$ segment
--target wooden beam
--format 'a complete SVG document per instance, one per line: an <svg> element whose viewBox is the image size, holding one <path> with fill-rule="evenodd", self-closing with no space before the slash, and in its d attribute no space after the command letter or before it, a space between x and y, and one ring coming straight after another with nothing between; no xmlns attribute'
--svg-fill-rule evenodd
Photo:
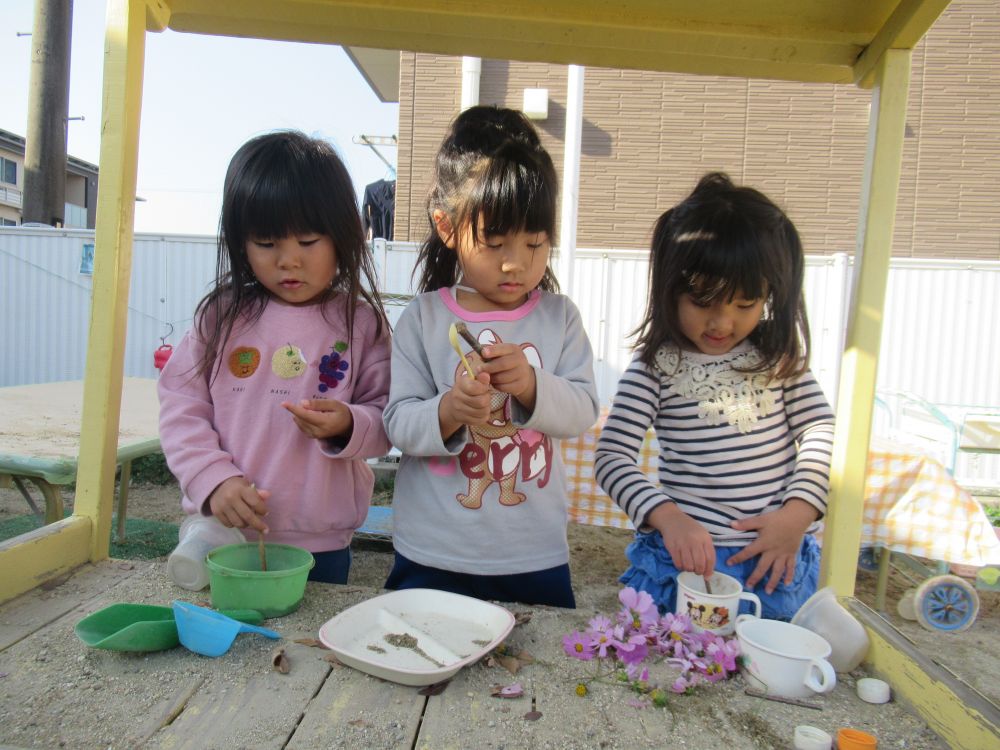
<svg viewBox="0 0 1000 750"><path fill-rule="evenodd" d="M72 517L48 525L6 541L0 542L0 584L0 603L5 602L36 587L68 573L89 560L93 524L88 518Z"/></svg>
<svg viewBox="0 0 1000 750"><path fill-rule="evenodd" d="M890 684L896 701L902 699L911 705L937 734L952 748L959 750L994 750L1000 746L1000 707L925 654L888 622L864 604L854 599L846 599L845 604L867 629L871 644L865 663Z"/></svg>
<svg viewBox="0 0 1000 750"><path fill-rule="evenodd" d="M147 13L146 0L109 0L107 9L101 149L101 190L98 199L91 315L88 342L75 513L93 520L90 559L94 561L108 557L114 490L127 315L131 267L138 142Z"/></svg>
<svg viewBox="0 0 1000 750"><path fill-rule="evenodd" d="M888 50L877 66L877 82L873 92L848 323L840 379L836 425L831 468L831 487L821 566L822 585L832 585L839 596L853 595L861 533L867 459L886 289L903 146L910 66L910 50Z"/></svg>
<svg viewBox="0 0 1000 750"><path fill-rule="evenodd" d="M888 49L912 49L919 41L949 4L951 0L902 0L883 26L861 54L854 66L854 82L863 88L870 88L874 81L874 70L879 61Z"/></svg>

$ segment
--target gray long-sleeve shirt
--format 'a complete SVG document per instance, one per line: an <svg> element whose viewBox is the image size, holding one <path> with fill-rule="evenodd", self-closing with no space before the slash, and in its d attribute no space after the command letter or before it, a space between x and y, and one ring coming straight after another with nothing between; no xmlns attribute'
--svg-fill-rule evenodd
<svg viewBox="0 0 1000 750"><path fill-rule="evenodd" d="M598 409L591 347L576 306L566 296L536 291L515 311L471 312L458 305L452 288L418 295L405 310L394 332L389 401L383 417L390 440L402 453L394 490L394 546L399 553L418 563L445 570L483 575L514 574L550 568L568 562L566 487L558 440L579 435L596 421ZM521 344L536 373L536 406L530 415L508 394L495 393L490 425L463 428L444 442L438 420L439 400L452 386L462 365L447 336L450 324L462 320L481 343L510 342ZM472 348L462 342L467 355Z"/></svg>

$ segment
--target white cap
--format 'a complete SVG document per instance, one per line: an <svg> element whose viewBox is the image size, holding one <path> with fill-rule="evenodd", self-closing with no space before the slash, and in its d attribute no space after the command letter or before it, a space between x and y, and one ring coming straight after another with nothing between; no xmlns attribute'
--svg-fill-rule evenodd
<svg viewBox="0 0 1000 750"><path fill-rule="evenodd" d="M862 678L857 681L856 689L858 697L864 701L869 703L878 704L887 703L890 699L890 686L884 681L874 678Z"/></svg>
<svg viewBox="0 0 1000 750"><path fill-rule="evenodd" d="M800 725L795 728L794 733L794 746L795 750L831 750L833 741L832 735L818 728L808 725Z"/></svg>

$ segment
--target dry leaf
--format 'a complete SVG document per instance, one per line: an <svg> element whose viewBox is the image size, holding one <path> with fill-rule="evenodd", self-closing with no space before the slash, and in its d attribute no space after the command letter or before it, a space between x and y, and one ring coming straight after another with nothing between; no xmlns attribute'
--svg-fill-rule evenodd
<svg viewBox="0 0 1000 750"><path fill-rule="evenodd" d="M367 727L370 725L362 719L358 718L360 719L355 719L347 722L349 726L356 727Z"/></svg>
<svg viewBox="0 0 1000 750"><path fill-rule="evenodd" d="M303 645L310 647L314 647L324 649L328 648L323 642L318 639L312 638L304 638L300 639L295 639L294 642L295 643Z"/></svg>
<svg viewBox="0 0 1000 750"><path fill-rule="evenodd" d="M340 667L345 665L338 659L334 653L330 652L323 655L323 659L327 661L333 665Z"/></svg>
<svg viewBox="0 0 1000 750"><path fill-rule="evenodd" d="M531 621L532 616L532 612L528 611L523 611L521 612L515 612L514 615L515 621L515 625L522 625L526 624Z"/></svg>
<svg viewBox="0 0 1000 750"><path fill-rule="evenodd" d="M543 714L538 711L534 710L526 713L523 717L525 720L532 721L536 721L541 718Z"/></svg>
<svg viewBox="0 0 1000 750"><path fill-rule="evenodd" d="M514 656L505 655L497 657L498 663L506 669L513 675L517 674L521 666L521 662Z"/></svg>
<svg viewBox="0 0 1000 750"><path fill-rule="evenodd" d="M285 647L280 647L271 653L271 663L273 668L281 674L288 674L290 671L290 662L285 652Z"/></svg>
<svg viewBox="0 0 1000 750"><path fill-rule="evenodd" d="M443 693L450 681L445 681L426 686L418 691L418 695L429 696L434 696Z"/></svg>

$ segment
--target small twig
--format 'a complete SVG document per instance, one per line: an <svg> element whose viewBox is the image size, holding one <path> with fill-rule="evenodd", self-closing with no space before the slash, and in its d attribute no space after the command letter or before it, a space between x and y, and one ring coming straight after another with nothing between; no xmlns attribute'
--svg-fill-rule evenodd
<svg viewBox="0 0 1000 750"><path fill-rule="evenodd" d="M482 345L480 343L471 333L464 322L459 322L455 324L458 333L473 349L481 358L484 358Z"/></svg>
<svg viewBox="0 0 1000 750"><path fill-rule="evenodd" d="M771 701L809 708L816 710L823 710L822 706L818 704L798 699L766 694L764 692L755 690L751 688L745 688L746 695Z"/></svg>

